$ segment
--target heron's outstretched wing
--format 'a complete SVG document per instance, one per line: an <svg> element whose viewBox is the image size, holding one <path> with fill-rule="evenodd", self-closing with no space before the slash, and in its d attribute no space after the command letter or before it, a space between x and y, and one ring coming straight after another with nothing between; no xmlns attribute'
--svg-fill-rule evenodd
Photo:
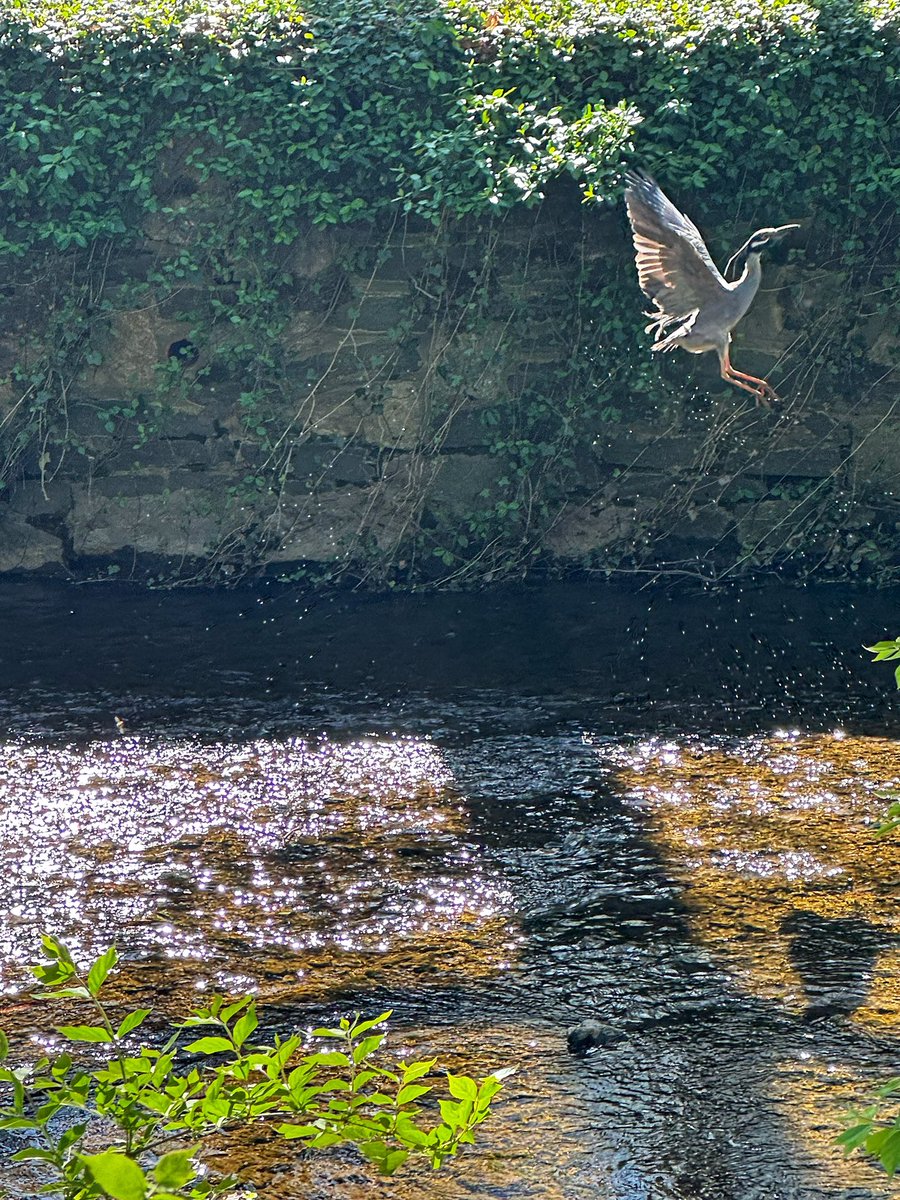
<svg viewBox="0 0 900 1200"><path fill-rule="evenodd" d="M674 206L651 177L629 171L625 176L628 186L625 193L626 206L633 233L639 282L642 289L655 303L662 319L659 323L660 330L670 320L707 307L726 296L730 290L713 262L696 226Z"/></svg>

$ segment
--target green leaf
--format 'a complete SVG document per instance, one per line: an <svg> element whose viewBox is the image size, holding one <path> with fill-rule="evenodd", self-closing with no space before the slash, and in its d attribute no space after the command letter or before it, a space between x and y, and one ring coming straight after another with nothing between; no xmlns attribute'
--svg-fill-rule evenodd
<svg viewBox="0 0 900 1200"><path fill-rule="evenodd" d="M248 995L243 997L227 1006L222 1009L218 1014L220 1020L224 1022L228 1022L238 1013L249 1005L252 1001L252 997Z"/></svg>
<svg viewBox="0 0 900 1200"><path fill-rule="evenodd" d="M159 1159L152 1172L155 1181L159 1186L176 1188L180 1187L194 1179L197 1172L190 1161L197 1150L198 1146L187 1149L173 1151L164 1155Z"/></svg>
<svg viewBox="0 0 900 1200"><path fill-rule="evenodd" d="M375 1018L371 1019L355 1024L352 1028L352 1035L356 1038L360 1037L373 1028L381 1024L390 1018L393 1010L387 1010Z"/></svg>
<svg viewBox="0 0 900 1200"><path fill-rule="evenodd" d="M350 1060L347 1055L339 1051L318 1053L308 1056L308 1062L318 1065L327 1066L351 1066Z"/></svg>
<svg viewBox="0 0 900 1200"><path fill-rule="evenodd" d="M55 1162L55 1156L53 1152L49 1150L33 1147L27 1147L9 1156L11 1161L15 1162L28 1161L32 1161Z"/></svg>
<svg viewBox="0 0 900 1200"><path fill-rule="evenodd" d="M880 1130L869 1137L865 1144L865 1149L878 1158L889 1175L894 1175L900 1165L900 1127Z"/></svg>
<svg viewBox="0 0 900 1200"><path fill-rule="evenodd" d="M53 959L75 970L75 965L70 953L64 943L49 934L42 934L41 939L42 945L47 954Z"/></svg>
<svg viewBox="0 0 900 1200"><path fill-rule="evenodd" d="M185 1050L192 1053L214 1054L216 1053L234 1051L234 1047L231 1041L223 1037L209 1036L197 1040L185 1046Z"/></svg>
<svg viewBox="0 0 900 1200"><path fill-rule="evenodd" d="M118 963L118 954L114 946L104 952L91 966L88 975L88 988L92 996L97 996L110 971Z"/></svg>
<svg viewBox="0 0 900 1200"><path fill-rule="evenodd" d="M111 1150L100 1154L82 1157L94 1181L114 1200L142 1200L146 1197L148 1188L146 1176L141 1168L135 1161L118 1151Z"/></svg>
<svg viewBox="0 0 900 1200"><path fill-rule="evenodd" d="M384 1040L384 1035L374 1035L363 1039L358 1044L354 1046L352 1054L354 1064L358 1065L379 1048Z"/></svg>
<svg viewBox="0 0 900 1200"><path fill-rule="evenodd" d="M426 1085L410 1084L401 1088L397 1095L396 1100L398 1105L408 1104L413 1102L422 1096L432 1091L432 1087Z"/></svg>
<svg viewBox="0 0 900 1200"><path fill-rule="evenodd" d="M78 1142L84 1135L87 1129L87 1123L81 1123L71 1127L62 1134L57 1144L57 1153L63 1153Z"/></svg>
<svg viewBox="0 0 900 1200"><path fill-rule="evenodd" d="M400 1063L403 1071L403 1082L406 1084L423 1077L429 1074L437 1061L435 1059L421 1061L408 1065Z"/></svg>
<svg viewBox="0 0 900 1200"><path fill-rule="evenodd" d="M258 1027L258 1020L255 1009L255 1005L251 1004L247 1011L241 1016L235 1024L233 1030L233 1035L234 1041L238 1047L242 1046L250 1035Z"/></svg>
<svg viewBox="0 0 900 1200"><path fill-rule="evenodd" d="M478 1096L478 1086L474 1080L467 1076L458 1076L448 1073L448 1087L451 1095L460 1100L476 1100Z"/></svg>
<svg viewBox="0 0 900 1200"><path fill-rule="evenodd" d="M0 1061L5 1060L9 1052L9 1044L7 1036L4 1031L0 1028Z"/></svg>
<svg viewBox="0 0 900 1200"><path fill-rule="evenodd" d="M407 1114L400 1114L397 1118L395 1125L395 1134L398 1139L408 1145L419 1147L427 1146L430 1140L428 1135L416 1125Z"/></svg>
<svg viewBox="0 0 900 1200"><path fill-rule="evenodd" d="M309 1124L303 1125L283 1124L275 1128L277 1132L287 1139L292 1139L314 1137L322 1133L322 1129L318 1126Z"/></svg>
<svg viewBox="0 0 900 1200"><path fill-rule="evenodd" d="M843 1146L846 1154L861 1146L872 1132L873 1126L872 1120L853 1125L835 1139L837 1143Z"/></svg>
<svg viewBox="0 0 900 1200"><path fill-rule="evenodd" d="M378 1140L371 1140L360 1143L359 1148L363 1155L372 1162L380 1166L383 1164L389 1152L389 1148L385 1142Z"/></svg>
<svg viewBox="0 0 900 1200"><path fill-rule="evenodd" d="M0 1130L29 1129L39 1128L39 1122L25 1117L12 1117L8 1118L0 1119Z"/></svg>
<svg viewBox="0 0 900 1200"><path fill-rule="evenodd" d="M117 1030L117 1037L122 1038L126 1036L139 1026L151 1013L152 1009L136 1009L129 1013L120 1024Z"/></svg>
<svg viewBox="0 0 900 1200"><path fill-rule="evenodd" d="M455 1102L442 1099L439 1103L442 1121L453 1130L465 1125L471 1114L472 1106L472 1101L462 1100Z"/></svg>
<svg viewBox="0 0 900 1200"><path fill-rule="evenodd" d="M55 1030L70 1041L97 1043L113 1041L113 1036L104 1026L58 1026Z"/></svg>

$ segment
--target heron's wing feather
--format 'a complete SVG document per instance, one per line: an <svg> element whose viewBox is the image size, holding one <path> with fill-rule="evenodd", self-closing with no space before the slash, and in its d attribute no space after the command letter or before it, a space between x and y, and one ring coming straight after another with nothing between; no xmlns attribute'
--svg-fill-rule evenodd
<svg viewBox="0 0 900 1200"><path fill-rule="evenodd" d="M730 291L712 260L699 232L690 220L679 212L650 177L629 173L625 200L633 235L640 286L664 314L676 317L722 300Z"/></svg>

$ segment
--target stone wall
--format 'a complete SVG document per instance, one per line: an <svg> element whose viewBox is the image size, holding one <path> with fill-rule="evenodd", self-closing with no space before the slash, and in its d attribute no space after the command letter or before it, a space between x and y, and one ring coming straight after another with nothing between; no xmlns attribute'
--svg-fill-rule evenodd
<svg viewBox="0 0 900 1200"><path fill-rule="evenodd" d="M274 344L278 382L260 413L242 372L254 373L253 353L240 352L226 315L236 281L209 275L168 291L146 285L151 265L173 262L192 236L193 193L169 215L155 214L134 248L108 262L87 353L30 425L21 424L37 393L25 367L47 353L50 311L66 288L60 274L9 287L0 318L7 484L0 510L0 571L179 581L225 581L256 573L331 578L345 571L378 585L480 583L531 568L682 572L716 579L788 562L817 573L888 575L897 561L900 475L898 334L886 318L864 316L836 327L833 316L849 286L839 273L797 259L768 266L759 298L737 333L734 356L740 369L768 374L784 397L770 412L719 380L714 357L677 354L651 365L647 338L629 331L640 306L622 214L572 205L566 196L492 227L311 230L291 248L276 248L285 318ZM601 289L628 316L616 346L592 344L591 296ZM834 339L856 346L846 379L832 371Z"/></svg>

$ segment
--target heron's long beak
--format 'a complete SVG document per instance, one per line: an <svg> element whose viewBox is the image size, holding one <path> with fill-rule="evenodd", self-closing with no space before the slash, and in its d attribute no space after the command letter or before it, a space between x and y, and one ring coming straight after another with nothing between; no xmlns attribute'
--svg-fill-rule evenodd
<svg viewBox="0 0 900 1200"><path fill-rule="evenodd" d="M800 228L799 224L792 223L784 226L759 231L754 235L729 259L724 272L724 278L729 279L732 267L736 265L737 272L742 270L754 239L761 236L766 237L766 244L772 244L778 242L791 231Z"/></svg>

